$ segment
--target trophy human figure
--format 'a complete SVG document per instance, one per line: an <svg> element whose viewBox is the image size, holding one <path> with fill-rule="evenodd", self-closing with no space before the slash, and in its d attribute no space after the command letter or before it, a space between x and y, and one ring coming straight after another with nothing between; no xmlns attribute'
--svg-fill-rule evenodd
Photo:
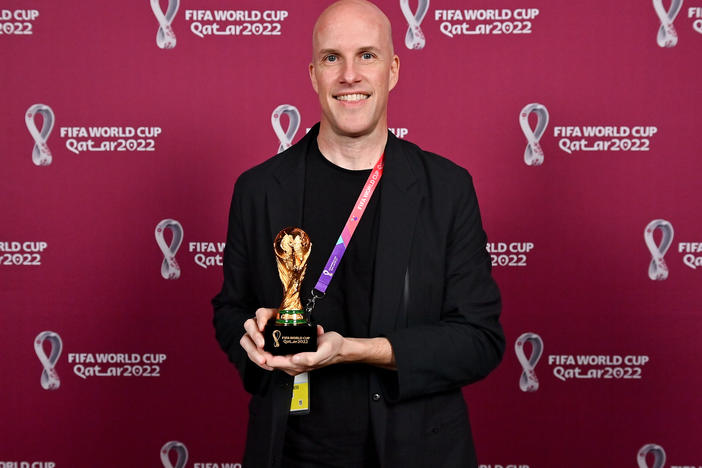
<svg viewBox="0 0 702 468"><path fill-rule="evenodd" d="M284 296L275 318L268 323L264 332L265 342L264 349L275 355L294 354L299 352L316 350L316 329L305 317L304 312L300 299L300 291L312 245L309 237L301 228L289 227L280 231L274 241L273 245L276 258L279 276L283 286Z"/></svg>

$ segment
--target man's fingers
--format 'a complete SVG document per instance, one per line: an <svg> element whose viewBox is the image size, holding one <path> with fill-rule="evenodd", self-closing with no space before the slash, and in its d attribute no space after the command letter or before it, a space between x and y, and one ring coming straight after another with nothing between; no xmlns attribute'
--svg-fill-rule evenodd
<svg viewBox="0 0 702 468"><path fill-rule="evenodd" d="M258 332L258 329L256 324L254 320L253 319L249 319L244 322L244 328L246 332L248 335L252 335Z"/></svg>
<svg viewBox="0 0 702 468"><path fill-rule="evenodd" d="M268 365L274 368L278 368L282 369L296 367L291 360L291 356L288 355L284 356L271 356L267 360Z"/></svg>
<svg viewBox="0 0 702 468"><path fill-rule="evenodd" d="M247 353L249 357L252 361L258 365L266 365L265 359L258 351L258 349L248 335L243 335L240 340L240 344Z"/></svg>
<svg viewBox="0 0 702 468"><path fill-rule="evenodd" d="M273 368L278 369L283 371L289 375L294 376L311 369L303 365L299 365L291 359L294 357L292 355L280 356L275 356L269 355L267 360L267 364Z"/></svg>
<svg viewBox="0 0 702 468"><path fill-rule="evenodd" d="M292 362L298 365L307 366L311 366L317 363L318 356L316 352L303 352L297 354L292 357Z"/></svg>
<svg viewBox="0 0 702 468"><path fill-rule="evenodd" d="M245 336L249 336L251 338L252 342L256 344L259 348L263 348L264 344L264 340L263 336L259 330L256 323L253 319L249 319L244 323L244 327L246 332Z"/></svg>
<svg viewBox="0 0 702 468"><path fill-rule="evenodd" d="M277 313L277 309L267 308L259 308L256 312L256 322L258 326L258 330L262 332L265 327L266 323Z"/></svg>
<svg viewBox="0 0 702 468"><path fill-rule="evenodd" d="M247 353L249 359L260 367L266 370L274 370L266 363L266 356L260 352L259 348L255 345L250 336L245 334L241 337L240 343L242 347Z"/></svg>

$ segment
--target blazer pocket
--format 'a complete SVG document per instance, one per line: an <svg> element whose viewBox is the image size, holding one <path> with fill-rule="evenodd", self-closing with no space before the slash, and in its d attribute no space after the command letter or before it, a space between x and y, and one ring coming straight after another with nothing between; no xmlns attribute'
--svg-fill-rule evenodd
<svg viewBox="0 0 702 468"><path fill-rule="evenodd" d="M426 428L427 435L436 434L443 432L448 428L453 428L463 426L469 431L468 416L465 401L460 390L434 396L430 402L426 406L426 418L427 423Z"/></svg>
<svg viewBox="0 0 702 468"><path fill-rule="evenodd" d="M422 453L423 462L422 466L436 468L470 468L478 466L474 464L475 457L472 436L465 405L461 400L462 408L454 405L446 405L454 411L442 411L440 417L433 418L426 431L423 442L425 449Z"/></svg>

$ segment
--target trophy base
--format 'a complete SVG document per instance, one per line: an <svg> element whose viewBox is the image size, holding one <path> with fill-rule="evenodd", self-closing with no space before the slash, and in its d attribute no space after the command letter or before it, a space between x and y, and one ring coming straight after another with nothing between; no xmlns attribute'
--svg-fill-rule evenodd
<svg viewBox="0 0 702 468"><path fill-rule="evenodd" d="M274 318L267 323L263 332L265 341L264 350L274 355L281 355L296 354L302 352L313 352L317 350L317 329L316 325L307 324L287 325L277 324Z"/></svg>

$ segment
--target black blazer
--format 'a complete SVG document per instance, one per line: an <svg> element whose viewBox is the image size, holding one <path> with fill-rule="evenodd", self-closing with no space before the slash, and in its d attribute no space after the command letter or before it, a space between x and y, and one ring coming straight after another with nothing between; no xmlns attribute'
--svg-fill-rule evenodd
<svg viewBox="0 0 702 468"><path fill-rule="evenodd" d="M392 344L398 371L372 370L369 396L377 393L381 398L371 405L371 422L382 467L478 467L461 387L484 377L499 364L505 347L504 336L498 320L501 307L499 291L491 276L491 264L471 176L458 165L389 134L385 154L374 290L369 336L386 336ZM311 141L318 133L318 124L299 143L241 175L235 185L224 255L224 281L222 290L213 300L216 338L238 370L245 388L252 396L244 466L255 468L279 466L291 397L292 377L280 371L266 372L250 362L240 345L244 321L253 316L257 307L277 307L283 297L271 243L282 227L299 226L302 218L306 152Z"/></svg>

